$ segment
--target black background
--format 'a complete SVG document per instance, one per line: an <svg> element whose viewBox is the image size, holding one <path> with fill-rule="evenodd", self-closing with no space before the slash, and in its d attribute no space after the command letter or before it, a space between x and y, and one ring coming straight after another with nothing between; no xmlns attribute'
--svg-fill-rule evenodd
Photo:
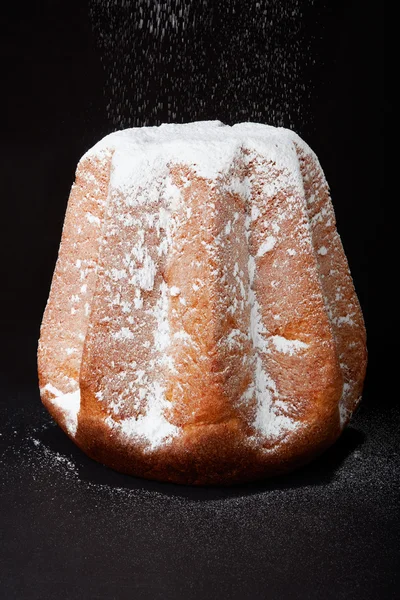
<svg viewBox="0 0 400 600"><path fill-rule="evenodd" d="M4 469L4 520L3 565L0 576L4 598L238 598L395 598L398 525L397 397L389 387L393 351L390 280L386 274L389 241L393 236L384 186L383 153L384 132L383 3L305 1L296 33L298 46L298 78L305 83L285 104L277 67L263 85L241 86L245 65L254 60L255 46L262 56L264 40L258 38L257 21L249 18L257 3L274 11L278 2L216 2L212 13L209 1L196 4L198 27L192 47L186 46L186 58L175 40L167 60L156 52L153 37L139 31L105 52L103 32L123 31L125 19L136 19L136 9L147 2L116 0L109 3L49 0L2 7L2 91L1 182L2 204L1 233L1 328L3 339L1 350ZM85 458L51 422L40 405L36 375L36 344L56 258L68 194L78 159L93 143L120 125L145 125L216 118L229 124L247 119L292 127L315 149L330 184L338 225L366 321L369 344L369 366L362 409L336 446L317 462L298 473L275 481L235 488L197 490L142 481L117 475ZM124 81L112 90L108 76L113 58L121 59L126 51L146 66L123 72ZM284 18L271 45L289 47ZM250 36L237 56L238 23L245 23ZM195 61L199 48L206 58L202 68ZM230 68L218 71L222 51ZM287 16L298 3L283 2ZM120 93L122 116L116 113ZM175 114L167 107L172 97Z"/></svg>

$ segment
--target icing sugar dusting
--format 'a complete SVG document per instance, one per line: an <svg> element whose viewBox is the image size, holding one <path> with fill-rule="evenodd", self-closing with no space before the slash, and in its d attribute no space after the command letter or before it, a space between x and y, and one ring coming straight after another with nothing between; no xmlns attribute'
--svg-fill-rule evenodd
<svg viewBox="0 0 400 600"><path fill-rule="evenodd" d="M267 156L285 176L285 184L298 185L297 157L293 142L304 144L293 132L259 124L243 123L228 127L217 121L132 129L114 133L101 140L88 154L95 154L104 147L114 150L112 165L111 186L125 197L125 206L121 203L121 221L126 227L137 221L139 236L131 251L137 262L127 262L130 284L136 287L138 293L133 302L136 309L145 308L150 321L154 318L153 345L145 344L152 352L141 385L140 398L145 398L144 415L115 421L109 416L109 425L117 429L125 436L143 436L153 448L178 431L167 422L163 414L165 407L164 384L157 374L166 369L172 374L175 369L172 358L169 354L170 338L169 307L171 302L187 303L180 288L175 285L168 286L165 281L160 282L158 299L151 308L146 308L139 291L154 291L159 266L153 258L167 256L173 242L178 211L190 218L191 206L181 209L181 190L173 181L170 171L172 165L186 165L198 176L214 185L221 175L230 171L232 164L248 164L250 157ZM249 331L243 335L251 340L255 353L248 358L254 370L254 380L244 395L247 401L255 396L257 407L254 426L263 436L274 436L296 426L290 419L278 413L278 406L275 402L278 394L275 383L266 371L264 358L268 351L269 340L254 287L259 260L277 246L280 228L277 222L271 225L274 235L266 235L253 254L249 253L247 271L249 286L248 293L236 264L234 275L237 279L243 306L245 302L250 308ZM245 175L230 177L225 187L226 191L240 196L248 207L248 213L245 218L245 239L250 242L252 224L259 219L263 211L263 206L253 193L254 180ZM224 238L232 233L240 215L236 212L222 227L221 234ZM150 249L145 240L145 232L150 228L156 228L159 245ZM122 342L135 338L128 327L122 326L114 337ZM227 335L226 344L231 348L241 346L242 335ZM278 347L289 354L300 349L301 343L294 343ZM264 192L273 196L280 186L264 183ZM215 238L206 247L218 253L217 244L224 245L224 240ZM135 207L145 212L142 217L133 217ZM117 281L123 281L124 276L119 267ZM152 213L149 207L153 203L159 207ZM238 305L239 298L235 298L232 310ZM156 434L157 427L164 433ZM161 198L161 207L157 202Z"/></svg>
<svg viewBox="0 0 400 600"><path fill-rule="evenodd" d="M269 340L267 331L262 319L260 307L254 288L257 264L256 260L274 248L277 240L272 236L268 236L258 249L256 258L249 253L248 266L248 273L249 285L247 301L250 307L250 316L249 335L255 352L254 373L254 381L243 395L243 399L247 401L255 394L256 400L256 410L255 419L253 424L256 430L265 438L278 438L283 434L298 427L298 423L286 416L278 413L274 404L274 399L278 394L277 386L266 370L262 358L268 351ZM251 204L251 219L246 219L245 224L247 242L250 238L250 224L260 216L261 212L252 194L246 189L246 198Z"/></svg>
<svg viewBox="0 0 400 600"><path fill-rule="evenodd" d="M238 286L228 310L232 315L248 307L248 323L230 331L223 342L229 350L253 347L242 359L254 377L241 398L255 407L254 427L264 438L277 437L298 427L299 422L288 417L285 410L285 400L280 392L269 369L268 356L274 349L289 356L300 354L309 347L305 342L270 334L266 326L265 305L258 296L260 283L258 275L267 262L263 257L270 252L271 269L278 268L279 252L285 251L285 261L293 263L300 244L301 233L296 232L297 247L284 250L284 220L291 203L296 203L303 188L295 145L310 153L306 145L292 132L254 123L244 123L228 127L219 122L201 122L182 125L170 125L126 130L108 135L85 155L94 156L105 151L113 153L110 184L115 223L108 233L125 246L106 273L110 280L110 303L120 306L121 327L110 336L129 351L143 323L150 330L138 345L146 353L134 382L130 376L124 356L119 369L109 373L126 388L109 403L108 425L125 437L145 440L150 450L180 434L180 429L168 422L165 411L171 406L165 397L166 382L176 370L170 346L172 337L189 343L182 330L181 334L170 330L170 311L177 313L178 304L186 306L188 297L184 282L169 286L165 280L169 258L174 256L173 244L178 219L190 219L195 204L183 194L192 179L202 179L202 185L239 196L242 202L207 240L202 240L204 247L216 259L221 256L221 248L232 243L240 229L248 249L248 257L232 262L232 274ZM274 198L280 189L296 190L287 195L287 206L271 221ZM338 325L345 326L351 323L351 313L346 316L335 317ZM134 417L129 412L119 418L128 399L134 407ZM68 395L54 394L60 406L69 401ZM190 285L195 292L201 288L200 279ZM271 177L265 177L265 164L271 164ZM281 283L278 277L270 281L271 289ZM198 265L208 270L208 262L203 259ZM317 251L321 255L328 253L324 245ZM242 176L230 176L233 170ZM121 228L129 228L120 236ZM70 301L80 301L78 295ZM226 276L218 275L223 283Z"/></svg>
<svg viewBox="0 0 400 600"><path fill-rule="evenodd" d="M144 204L148 200L141 193L135 196L134 192L150 186L155 172L166 180L165 193L170 196L170 208L174 208L175 203L179 202L179 191L171 182L167 164L186 164L199 176L213 181L224 172L227 172L239 153L245 161L244 150L265 155L285 173L285 183L299 184L299 172L297 155L294 147L294 143L308 152L313 153L305 142L293 131L256 123L238 123L232 126L225 125L219 121L200 121L180 125L164 124L158 127L138 127L115 132L105 137L89 150L84 156L97 156L100 152L114 150L111 183L114 188L123 191L134 204ZM232 192L247 194L251 185L247 178L233 178L230 185ZM278 189L281 183L278 178L270 191L272 196ZM252 211L250 219L257 220L257 208ZM271 237L266 248L271 249L275 242ZM168 153L168 161L164 160Z"/></svg>
<svg viewBox="0 0 400 600"><path fill-rule="evenodd" d="M173 296L178 296L180 293L180 288L179 288L176 286L172 286L170 289L170 295Z"/></svg>
<svg viewBox="0 0 400 600"><path fill-rule="evenodd" d="M277 392L275 383L267 373L263 367L261 358L257 356L256 365L256 386L257 408L256 418L254 424L255 428L264 436L269 439L278 437L283 434L298 427L297 423L285 415L277 413L273 405L273 399L272 392Z"/></svg>
<svg viewBox="0 0 400 600"><path fill-rule="evenodd" d="M153 332L155 348L162 354L160 360L161 363L165 357L164 352L170 344L170 329L168 317L168 308L169 304L168 293L168 284L164 281L160 285L160 297L156 304L154 311L154 315L156 318L156 326Z"/></svg>
<svg viewBox="0 0 400 600"><path fill-rule="evenodd" d="M40 392L47 391L54 395L51 399L51 402L56 406L62 410L65 418L65 424L70 435L75 436L77 430L78 420L78 415L80 407L80 391L79 389L73 392L65 394L48 382L41 390Z"/></svg>
<svg viewBox="0 0 400 600"><path fill-rule="evenodd" d="M262 256L266 253L273 249L276 243L276 238L272 236L268 236L266 239L260 246L257 253L257 256L261 257Z"/></svg>
<svg viewBox="0 0 400 600"><path fill-rule="evenodd" d="M282 336L276 335L269 338L274 344L277 350L283 353L291 355L295 354L299 350L308 348L308 344L305 343L299 340L288 339Z"/></svg>
<svg viewBox="0 0 400 600"><path fill-rule="evenodd" d="M169 350L171 340L169 308L174 297L181 299L181 290L176 286L169 286L162 275L162 269L173 242L177 216L181 208L181 189L177 187L170 173L169 166L170 149L165 135L161 132L165 145L147 141L146 132L141 132L143 147L140 152L136 146L135 132L117 137L117 148L113 158L111 184L113 192L117 192L114 202L119 203L115 211L117 220L120 224L121 242L124 246L122 253L128 277L114 277L106 300L121 306L122 310L119 319L120 329L113 334L114 339L120 341L122 354L117 372L111 371L110 380L121 378L125 391L116 393L109 403L110 413L106 420L108 426L126 440L140 440L145 442L147 451L153 450L179 433L179 429L168 421L163 412L171 405L165 398L165 381L169 372L174 371L174 363ZM141 360L139 355L134 357L140 362L140 368L126 359L122 344L127 343L127 353L132 352L129 342L137 337L143 340L140 345L148 351L146 360ZM135 413L122 416L121 412L128 400L132 405ZM142 339L141 327L146 323L146 336ZM139 316L134 317L135 311L141 311ZM132 369L134 380L129 375ZM106 272L113 273L113 268Z"/></svg>
<svg viewBox="0 0 400 600"><path fill-rule="evenodd" d="M116 430L124 437L131 439L137 438L146 440L147 444L147 448L151 450L156 448L163 443L167 443L180 431L177 427L168 422L163 413L168 404L165 398L164 388L156 381L150 384L146 397L147 403L147 409L145 414L141 415L137 418L133 417L124 419L117 421L111 417L107 417L106 422L111 429Z"/></svg>

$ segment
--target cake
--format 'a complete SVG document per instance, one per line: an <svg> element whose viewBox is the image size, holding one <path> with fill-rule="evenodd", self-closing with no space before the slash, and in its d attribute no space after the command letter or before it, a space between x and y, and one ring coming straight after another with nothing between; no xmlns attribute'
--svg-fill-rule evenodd
<svg viewBox="0 0 400 600"><path fill-rule="evenodd" d="M366 337L362 315L336 225L328 187L317 157L301 138L290 130L244 122L231 127L213 121L128 129L109 134L84 155L78 165L67 208L59 254L42 324L38 353L39 380L42 402L63 430L88 456L118 471L151 479L198 485L239 483L286 472L310 461L337 439L360 401L366 366Z"/></svg>

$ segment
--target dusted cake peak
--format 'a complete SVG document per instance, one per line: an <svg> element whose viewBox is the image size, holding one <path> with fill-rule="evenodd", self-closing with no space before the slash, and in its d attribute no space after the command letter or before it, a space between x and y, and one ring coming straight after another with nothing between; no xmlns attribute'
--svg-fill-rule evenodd
<svg viewBox="0 0 400 600"><path fill-rule="evenodd" d="M288 176L292 173L291 169L298 169L298 160L294 147L294 143L309 153L313 152L296 133L288 129L255 123L241 123L231 126L225 125L219 121L200 121L186 124L164 124L159 126L131 128L109 134L92 147L82 158L97 156L111 150L125 156L141 151L152 157L167 152L171 162L183 161L193 167L199 176L211 179L217 177L221 170L228 169L235 155L245 148L262 153L268 152L270 159L277 162L288 169Z"/></svg>
<svg viewBox="0 0 400 600"><path fill-rule="evenodd" d="M338 234L328 188L316 156L296 134L288 130L248 122L228 127L217 121L130 129L107 136L81 158L68 207L59 257L41 331L39 366L42 400L61 425L89 455L122 471L161 479L197 483L241 481L284 470L308 460L335 440L360 399L365 367L365 333L361 313Z"/></svg>

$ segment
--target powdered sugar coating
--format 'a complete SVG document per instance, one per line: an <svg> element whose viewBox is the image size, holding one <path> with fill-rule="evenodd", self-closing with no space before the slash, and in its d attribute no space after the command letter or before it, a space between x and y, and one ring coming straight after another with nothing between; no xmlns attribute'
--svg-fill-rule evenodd
<svg viewBox="0 0 400 600"><path fill-rule="evenodd" d="M299 184L299 172L296 153L289 132L283 133L273 127L243 124L228 128L217 122L204 122L178 126L171 125L152 128L139 128L111 134L88 152L90 156L112 149L113 155L110 188L115 192L124 194L126 203L131 207L156 200L160 193L159 189L149 193L155 180L165 180L164 192L168 197L168 206L159 208L160 214L147 214L147 222L140 223L142 237L133 250L141 265L131 277L130 283L148 291L153 290L156 267L142 238L147 225L154 225L159 229L166 226L167 236L159 242L157 254L166 253L171 241L171 235L168 230L172 213L176 216L179 206L180 190L172 181L168 166L174 164L185 164L195 172L198 177L213 181L229 171L233 162L239 157L246 162L251 157L244 155L243 150L268 156L268 160L276 162L285 173L285 184L292 178L295 184ZM266 381L273 381L261 366L261 361L257 358L254 374L253 393L247 392L248 401L255 395L257 399L257 408L254 420L255 429L267 436L282 434L287 429L292 429L299 425L286 417L278 417L272 408L271 396ZM253 292L250 288L243 294L244 287L252 286L255 268L255 257L250 255L248 261L249 281L242 281L237 277L242 290L242 301L251 307L248 337L254 348L265 352L267 342L262 336L263 326L257 313L258 305ZM253 221L261 213L251 198L252 182L247 178L229 178L229 192L240 195L250 206ZM168 323L160 318L161 309L154 308L158 315L154 335L155 346L166 353L168 344L166 337ZM234 218L226 223L221 236L214 238L209 245L210 253L222 243L222 237L227 236L234 230ZM269 234L258 248L257 257L261 257L275 246L276 238ZM112 336L121 340L134 339L134 334L124 326ZM264 190L271 195L282 185L278 180L264 185ZM240 344L240 336L231 331L227 336L227 344ZM148 391L145 396L149 412L153 411L154 394ZM119 220L131 224L132 216L119 208ZM178 286L170 286L169 293L172 297L180 295ZM168 305L167 290L162 283L160 287L166 300L158 303ZM146 438L152 446L156 443L155 435ZM147 189L147 199L141 197L139 189ZM138 420L136 429L126 428L127 432L141 431ZM163 395L163 386L157 381L160 399ZM154 370L155 359L149 359L149 369ZM146 386L154 386L154 381L149 377ZM160 435L158 440L164 443L166 436ZM124 276L117 272L116 276L118 280ZM158 359L159 363L165 360L165 356ZM141 432L146 437L146 426ZM290 350L295 351L296 347L293 343ZM113 423L111 415L107 422ZM180 214L179 219L184 219L184 214ZM158 401L159 407L166 404ZM276 226L271 231L280 229Z"/></svg>
<svg viewBox="0 0 400 600"><path fill-rule="evenodd" d="M65 418L65 425L69 434L74 437L77 430L78 418L78 414L80 406L80 390L78 389L73 392L65 394L49 383L45 387L41 389L41 393L48 392L51 394L51 402L61 410Z"/></svg>
<svg viewBox="0 0 400 600"><path fill-rule="evenodd" d="M216 121L125 130L107 136L83 156L78 169L108 160L109 180L102 212L84 211L87 225L98 229L97 246L92 243L92 258L74 258L74 268L80 271L79 282L70 293L70 314L81 319L76 335L79 343L69 344L64 353L76 360L82 402L77 425L96 414L121 444L139 445L146 454L187 439L192 427L224 426L237 430L242 443L268 454L301 435L302 430L323 420L344 423L353 406L355 390L352 381L360 382L353 365L337 356L338 328L364 329L348 274L345 298L353 298L354 310L344 311L334 272L328 287L324 282L323 264L328 260L345 268L328 195L321 208L318 178L327 186L315 155L294 132L248 122L228 127ZM334 224L330 239L324 239L318 228ZM93 265L94 279L86 282L86 264ZM61 382L45 379L42 388L48 394L51 386ZM302 376L307 371L314 374L311 382ZM73 437L77 427L66 427ZM78 235L81 225L77 222L74 235ZM71 392L67 388L56 398Z"/></svg>

